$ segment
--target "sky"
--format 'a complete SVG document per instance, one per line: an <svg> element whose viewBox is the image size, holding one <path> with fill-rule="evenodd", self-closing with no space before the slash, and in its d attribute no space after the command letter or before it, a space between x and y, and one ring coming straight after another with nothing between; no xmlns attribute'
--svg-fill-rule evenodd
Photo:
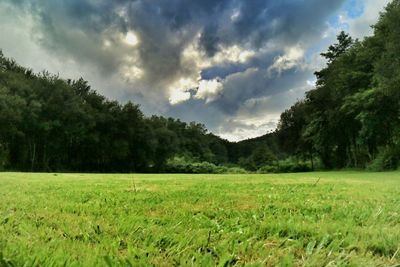
<svg viewBox="0 0 400 267"><path fill-rule="evenodd" d="M177 118L187 122L195 121L203 124L213 133L229 140L236 141L261 136L275 129L281 113L304 96L305 92L313 88L315 81L313 73L326 65L319 54L335 41L336 36L342 29L359 39L372 34L371 26L375 23L389 0L163 0L0 0L0 48L7 57L14 58L19 64L37 71L47 70L64 78L77 79L81 77L89 81L93 89L113 100L123 103L130 101L140 105L146 115L160 115Z"/></svg>

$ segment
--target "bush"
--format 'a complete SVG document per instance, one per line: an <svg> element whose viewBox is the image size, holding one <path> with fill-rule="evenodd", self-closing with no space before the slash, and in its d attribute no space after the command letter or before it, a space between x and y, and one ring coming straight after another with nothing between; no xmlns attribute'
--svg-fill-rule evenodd
<svg viewBox="0 0 400 267"><path fill-rule="evenodd" d="M239 167L226 167L227 170L226 173L231 174L245 174L249 172L244 169Z"/></svg>
<svg viewBox="0 0 400 267"><path fill-rule="evenodd" d="M258 169L257 173L289 173L304 172L308 172L312 171L312 170L309 164L304 162L295 162L291 159L286 159L288 160L280 161L276 164L272 165L265 165Z"/></svg>
<svg viewBox="0 0 400 267"><path fill-rule="evenodd" d="M279 169L277 165L266 165L264 166L259 169L258 169L257 173L262 173L260 174L267 173L279 173Z"/></svg>
<svg viewBox="0 0 400 267"><path fill-rule="evenodd" d="M398 168L399 166L400 156L399 149L396 149L396 147L385 147L387 148L382 148L379 152L376 158L368 165L367 166L367 170L372 171L377 171L394 170Z"/></svg>
<svg viewBox="0 0 400 267"><path fill-rule="evenodd" d="M219 166L209 162L196 162L191 158L186 157L175 157L171 159L167 162L166 171L170 173L193 173L197 174L204 173L220 174L227 173L235 174L246 173L244 169L236 167Z"/></svg>
<svg viewBox="0 0 400 267"><path fill-rule="evenodd" d="M251 155L247 157L242 157L240 158L238 163L240 167L244 168L247 170L252 171L256 171L263 166L266 165L270 164L277 160L276 156L275 156L267 146L260 146L253 150L253 151Z"/></svg>

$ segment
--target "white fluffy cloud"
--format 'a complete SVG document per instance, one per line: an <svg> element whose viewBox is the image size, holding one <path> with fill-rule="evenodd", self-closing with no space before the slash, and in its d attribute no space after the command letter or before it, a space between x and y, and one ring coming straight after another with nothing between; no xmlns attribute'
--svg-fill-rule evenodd
<svg viewBox="0 0 400 267"><path fill-rule="evenodd" d="M223 84L219 81L216 79L212 79L214 80L201 80L199 84L197 92L195 96L195 98L200 99L202 99L206 101L206 103L209 103L217 99L223 89Z"/></svg>
<svg viewBox="0 0 400 267"><path fill-rule="evenodd" d="M273 65L269 67L268 71L276 71L279 73L283 72L281 71L289 70L295 67L300 66L300 68L304 60L304 49L297 45L295 46L286 48L284 54L277 57L276 57L275 61Z"/></svg>

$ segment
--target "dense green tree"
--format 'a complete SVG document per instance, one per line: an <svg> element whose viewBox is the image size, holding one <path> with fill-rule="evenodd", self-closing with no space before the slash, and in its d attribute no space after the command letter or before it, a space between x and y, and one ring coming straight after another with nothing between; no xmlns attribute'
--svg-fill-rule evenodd
<svg viewBox="0 0 400 267"><path fill-rule="evenodd" d="M290 155L305 159L310 159L311 164L313 169L313 161L314 159L312 142L306 138L305 133L309 111L309 107L305 101L299 101L289 109L282 113L280 119L276 132L281 150Z"/></svg>
<svg viewBox="0 0 400 267"><path fill-rule="evenodd" d="M267 146L257 146L259 147L255 148L250 156L246 158L240 158L239 161L239 165L244 168L251 171L256 171L265 165L272 165L277 159L275 155L272 152Z"/></svg>
<svg viewBox="0 0 400 267"><path fill-rule="evenodd" d="M400 155L399 140L400 120L400 53L400 0L395 0L388 5L374 28L374 35L361 41L355 40L343 32L338 35L338 42L328 48L328 52L320 54L327 59L327 66L320 71L316 72L317 84L315 89L307 92L305 101L300 102L281 115L281 121L277 132L283 148L293 155L300 151L315 151L326 168L359 167L374 165L378 160L384 167L395 168L399 161Z"/></svg>

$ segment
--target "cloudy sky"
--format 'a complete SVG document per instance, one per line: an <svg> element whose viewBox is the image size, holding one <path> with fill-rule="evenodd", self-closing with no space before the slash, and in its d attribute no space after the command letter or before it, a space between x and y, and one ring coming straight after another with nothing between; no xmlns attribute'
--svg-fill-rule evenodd
<svg viewBox="0 0 400 267"><path fill-rule="evenodd" d="M230 140L240 140L262 135L275 128L281 112L303 97L304 92L312 88L315 80L313 72L325 65L319 54L332 43L340 30L345 30L359 39L372 33L370 26L374 23L389 0L167 0L0 0L0 48L6 56L14 58L21 64L37 71L46 70L66 78L86 78L98 92L123 103L130 100L140 105L146 115L156 114L204 123L210 131Z"/></svg>

